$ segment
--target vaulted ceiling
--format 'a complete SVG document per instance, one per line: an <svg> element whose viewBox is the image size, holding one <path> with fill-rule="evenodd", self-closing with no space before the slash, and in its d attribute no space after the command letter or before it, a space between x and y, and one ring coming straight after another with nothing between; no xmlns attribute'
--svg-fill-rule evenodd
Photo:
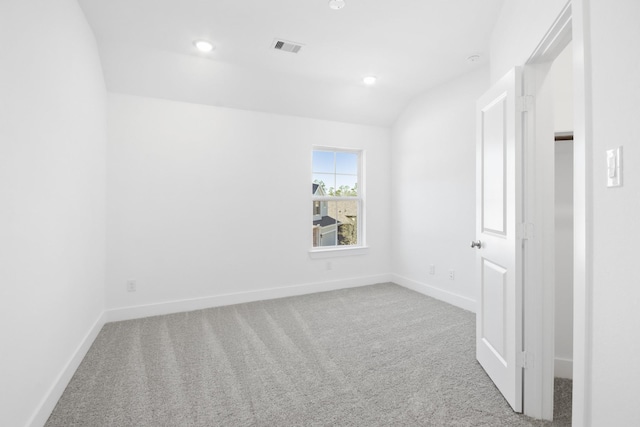
<svg viewBox="0 0 640 427"><path fill-rule="evenodd" d="M342 10L330 10L327 0L79 0L97 38L108 90L113 92L275 113L384 126L391 125L414 96L428 89L486 64L491 32L504 0L348 0ZM298 53L278 51L271 47L275 38L303 44ZM212 53L202 54L192 43L199 39L210 40L216 47ZM378 79L374 86L363 85L362 77L374 74ZM470 55L481 55L476 63L466 60Z"/></svg>

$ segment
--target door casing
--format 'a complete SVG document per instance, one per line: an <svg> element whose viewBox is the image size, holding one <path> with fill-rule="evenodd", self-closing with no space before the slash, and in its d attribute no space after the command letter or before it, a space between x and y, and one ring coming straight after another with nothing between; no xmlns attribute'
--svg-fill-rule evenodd
<svg viewBox="0 0 640 427"><path fill-rule="evenodd" d="M544 147L537 144L537 138L548 134L551 124L549 99L537 99L536 91L550 64L570 41L573 45L574 119L574 358L572 415L573 425L591 426L590 400L591 396L592 277L590 269L592 254L591 249L593 208L591 200L592 188L591 172L592 156L592 133L589 125L591 116L590 90L590 48L588 35L588 0L571 0L565 7L525 64L523 76L524 94L533 96L534 101L531 109L527 112L523 133L525 182L524 209L525 221L533 224L533 237L527 241L524 257L524 345L529 361L524 372L524 413L535 418L552 419L553 409L554 322L553 247L553 228L549 219L553 210L553 189L549 189L553 182L545 179L544 172L548 171L553 158Z"/></svg>

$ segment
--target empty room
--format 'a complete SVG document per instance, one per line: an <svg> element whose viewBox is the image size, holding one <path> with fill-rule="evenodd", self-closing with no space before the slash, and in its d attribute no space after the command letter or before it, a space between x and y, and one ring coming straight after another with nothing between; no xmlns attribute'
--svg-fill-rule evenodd
<svg viewBox="0 0 640 427"><path fill-rule="evenodd" d="M104 426L639 426L640 326L640 222L635 218L640 210L640 103L640 3L636 0L272 0L0 0L0 425L9 427Z"/></svg>

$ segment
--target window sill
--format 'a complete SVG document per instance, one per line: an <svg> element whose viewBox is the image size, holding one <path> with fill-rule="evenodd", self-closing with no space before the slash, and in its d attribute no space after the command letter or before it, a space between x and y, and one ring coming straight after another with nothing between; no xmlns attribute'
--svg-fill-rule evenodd
<svg viewBox="0 0 640 427"><path fill-rule="evenodd" d="M319 259L336 257L351 256L364 255L368 253L370 247L364 246L356 246L358 247L336 248L333 247L329 249L325 249L315 248L309 250L309 257L313 259Z"/></svg>

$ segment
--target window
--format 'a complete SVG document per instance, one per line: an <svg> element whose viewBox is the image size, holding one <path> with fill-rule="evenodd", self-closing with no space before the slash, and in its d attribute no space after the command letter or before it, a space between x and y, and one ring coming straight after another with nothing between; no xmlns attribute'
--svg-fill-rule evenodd
<svg viewBox="0 0 640 427"><path fill-rule="evenodd" d="M352 246L363 246L362 214L363 210L362 179L360 173L362 152L356 151L318 148L313 150L312 161L312 198L313 206L312 225L312 247L325 249Z"/></svg>

